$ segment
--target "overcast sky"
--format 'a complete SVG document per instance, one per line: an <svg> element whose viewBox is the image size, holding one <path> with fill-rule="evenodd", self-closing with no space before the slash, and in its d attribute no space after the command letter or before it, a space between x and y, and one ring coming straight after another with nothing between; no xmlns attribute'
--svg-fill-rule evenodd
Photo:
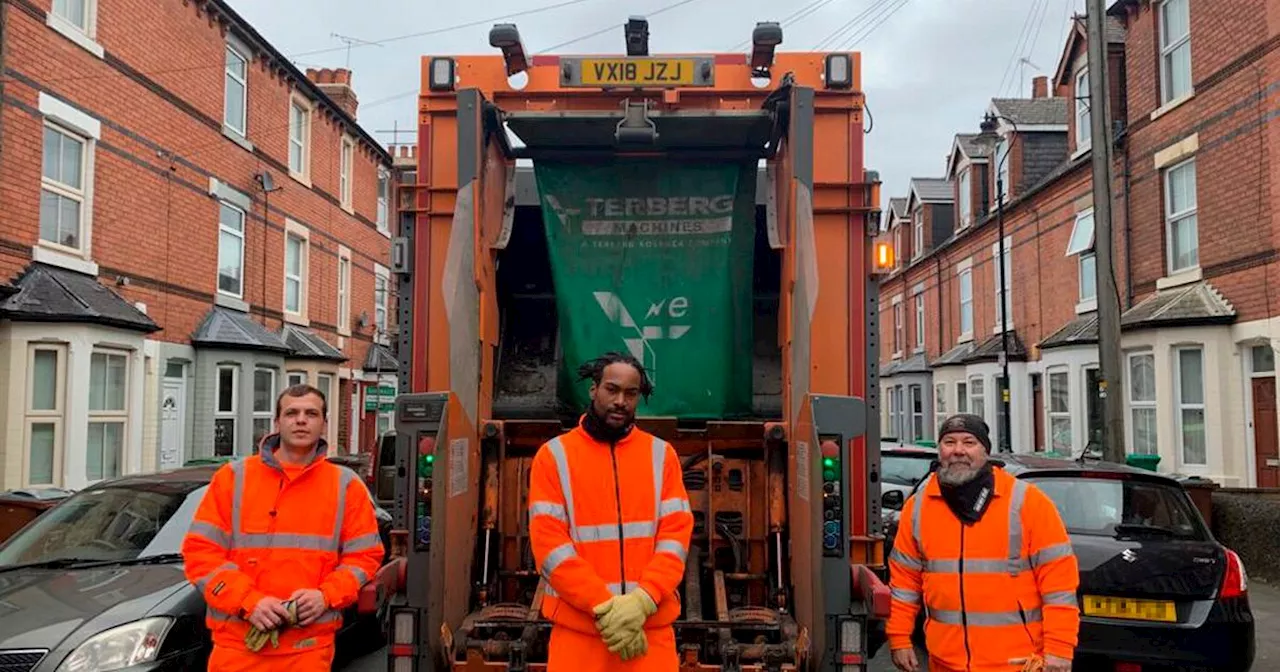
<svg viewBox="0 0 1280 672"><path fill-rule="evenodd" d="M413 129L421 55L489 53L488 29L495 20L517 22L527 50L536 53L576 39L555 53L622 53L624 45L620 26L630 14L649 15L651 53L744 50L756 21L784 21L784 51L853 49L863 52L863 83L874 125L867 139L867 166L882 173L884 208L890 196L906 195L910 177L942 176L954 133L975 131L988 102L993 97L1029 97L1032 76L1054 74L1072 12L1084 12L1083 0L598 0L228 0L235 10L299 67L350 67L360 106L357 120L385 145L396 141L391 128ZM415 142L412 133L401 133L399 142ZM349 52L342 37L356 41Z"/></svg>

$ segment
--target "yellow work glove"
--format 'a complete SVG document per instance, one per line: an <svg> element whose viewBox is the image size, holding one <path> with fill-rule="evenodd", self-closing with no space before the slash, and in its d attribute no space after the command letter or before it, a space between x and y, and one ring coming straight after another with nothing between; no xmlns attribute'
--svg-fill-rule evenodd
<svg viewBox="0 0 1280 672"><path fill-rule="evenodd" d="M274 630L265 632L260 630L256 627L251 627L245 638L246 647L253 652L258 652L264 647Z"/></svg>
<svg viewBox="0 0 1280 672"><path fill-rule="evenodd" d="M657 611L657 605L643 589L638 588L632 592L615 598L607 611L598 617L597 624L605 642L611 650L616 651L637 634L641 634L645 620Z"/></svg>
<svg viewBox="0 0 1280 672"><path fill-rule="evenodd" d="M647 637L643 629L623 644L615 651L624 662L643 656L647 653Z"/></svg>

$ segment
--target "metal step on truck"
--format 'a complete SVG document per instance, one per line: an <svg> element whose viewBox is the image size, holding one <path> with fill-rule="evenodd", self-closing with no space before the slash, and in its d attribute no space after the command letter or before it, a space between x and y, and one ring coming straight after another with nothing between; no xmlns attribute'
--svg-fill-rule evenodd
<svg viewBox="0 0 1280 672"><path fill-rule="evenodd" d="M779 53L783 30L774 22L755 26L750 54L649 54L647 21L632 17L624 29L625 55L528 55L514 24L493 26L489 54L423 57L413 209L403 217L392 249L398 285L400 388L396 403L395 528L390 551L402 564L390 618L389 670L545 671L551 624L539 610L546 587L530 551L527 500L531 460L541 445L576 424L587 405L586 386L572 374L582 362L610 350L630 351L650 370L656 393L639 407L637 425L669 442L680 456L695 521L676 629L681 670L863 670L880 641L889 603L880 503L877 380L877 274L889 253L872 246L879 218L879 176L864 167L864 106L858 53Z"/></svg>

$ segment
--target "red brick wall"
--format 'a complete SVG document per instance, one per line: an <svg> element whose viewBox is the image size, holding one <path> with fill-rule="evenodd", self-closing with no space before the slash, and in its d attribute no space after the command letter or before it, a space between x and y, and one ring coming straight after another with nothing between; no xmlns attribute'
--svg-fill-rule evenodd
<svg viewBox="0 0 1280 672"><path fill-rule="evenodd" d="M106 50L106 60L99 59L44 25L50 0L17 0L8 10L6 67L11 71L2 108L5 139L0 171L0 277L11 278L28 263L38 236L42 122L38 110L39 89L82 109L102 122L102 136L95 153L92 254L104 281L130 301L146 302L150 316L164 328L155 338L184 343L215 298L219 203L208 195L210 175L255 199L245 231L245 298L255 312L266 309L269 329L278 329L283 301L284 224L287 216L310 229L309 314L312 328L336 345L338 244L352 250L351 317L374 314L374 262L389 266L389 240L375 229L378 155L357 141L353 217L338 206L339 129L318 104L311 123L311 188L290 178L287 169L289 87L258 59L249 68L248 138L257 147L253 154L222 135L224 37L217 22L191 4L174 0L116 0L98 3L97 40ZM345 350L353 367L362 365L373 328L356 329ZM267 169L280 189L270 195L269 225L263 225L264 201L253 174ZM118 274L131 279L126 287L114 287Z"/></svg>
<svg viewBox="0 0 1280 672"><path fill-rule="evenodd" d="M1155 153L1194 134L1198 134L1196 157L1200 265L1204 276L1234 305L1242 322L1272 315L1280 304L1280 278L1273 269L1267 277L1264 272L1276 255L1277 240L1271 212L1278 206L1273 185L1272 151L1280 137L1274 117L1280 97L1280 50L1274 27L1280 14L1275 2L1260 0L1222 0L1211 4L1191 3L1192 78L1195 94L1189 101L1152 120L1151 115L1160 105L1158 40L1153 9L1145 4L1128 14L1129 32L1125 65L1128 81L1130 191L1128 196L1133 242L1133 280L1139 299L1155 289L1156 280L1166 275L1167 237L1164 219L1163 180L1154 163ZM1117 187L1117 221L1123 221L1125 192L1122 181ZM1123 178L1124 152L1117 152L1117 178ZM1271 21L1260 18L1270 11Z"/></svg>

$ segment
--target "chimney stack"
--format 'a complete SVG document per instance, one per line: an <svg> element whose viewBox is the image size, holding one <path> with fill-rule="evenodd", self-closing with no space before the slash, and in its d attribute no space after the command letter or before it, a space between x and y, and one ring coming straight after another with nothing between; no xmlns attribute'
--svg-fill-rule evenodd
<svg viewBox="0 0 1280 672"><path fill-rule="evenodd" d="M352 73L349 69L343 68L332 69L326 68L319 69L307 68L306 73L307 77L326 95L355 120L357 114L358 100L351 84Z"/></svg>
<svg viewBox="0 0 1280 672"><path fill-rule="evenodd" d="M1048 76L1038 76L1033 79L1033 84L1032 97L1036 99L1045 98L1049 97L1048 84Z"/></svg>

